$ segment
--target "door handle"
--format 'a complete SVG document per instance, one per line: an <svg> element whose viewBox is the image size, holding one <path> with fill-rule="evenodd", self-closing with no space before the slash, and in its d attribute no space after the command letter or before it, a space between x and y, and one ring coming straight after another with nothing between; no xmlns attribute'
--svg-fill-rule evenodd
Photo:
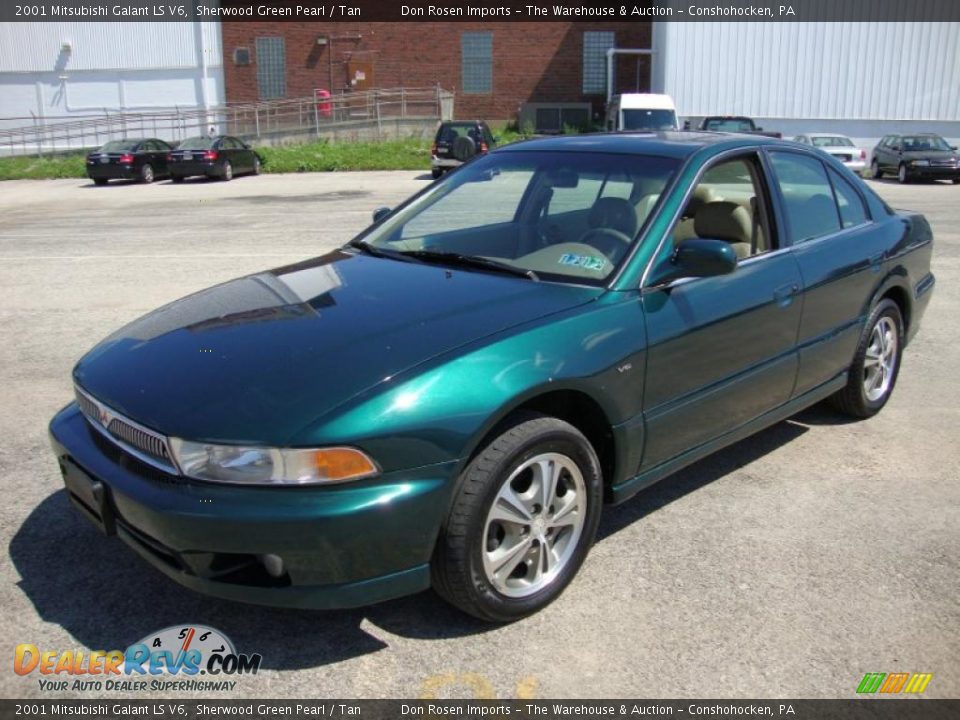
<svg viewBox="0 0 960 720"><path fill-rule="evenodd" d="M779 287L774 291L773 296L775 302L782 307L786 307L791 304L795 295L799 292L800 288L799 284L794 283Z"/></svg>
<svg viewBox="0 0 960 720"><path fill-rule="evenodd" d="M870 268L873 273L877 273L880 272L884 258L884 253L882 252L876 255L871 257L869 261Z"/></svg>

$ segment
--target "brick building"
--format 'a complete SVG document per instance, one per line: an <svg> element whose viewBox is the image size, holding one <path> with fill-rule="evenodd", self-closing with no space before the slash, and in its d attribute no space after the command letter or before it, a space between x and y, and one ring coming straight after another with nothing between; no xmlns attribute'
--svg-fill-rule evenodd
<svg viewBox="0 0 960 720"><path fill-rule="evenodd" d="M342 90L437 86L455 93L455 114L457 118L516 119L521 106L530 103L548 112L564 103L588 105L595 119L603 112L606 88L606 48L650 49L652 29L649 22L583 22L569 23L453 22L335 23L239 22L223 21L222 34L226 99L235 102L311 96L315 89ZM617 56L616 91L649 91L651 76L649 55Z"/></svg>

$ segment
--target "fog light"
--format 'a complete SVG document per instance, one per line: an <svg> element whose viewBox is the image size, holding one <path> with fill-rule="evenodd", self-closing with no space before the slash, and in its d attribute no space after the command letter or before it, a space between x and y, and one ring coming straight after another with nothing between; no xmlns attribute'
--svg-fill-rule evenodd
<svg viewBox="0 0 960 720"><path fill-rule="evenodd" d="M274 554L267 554L259 556L259 559L262 564L269 575L276 578L282 577L285 573L283 559L279 556Z"/></svg>

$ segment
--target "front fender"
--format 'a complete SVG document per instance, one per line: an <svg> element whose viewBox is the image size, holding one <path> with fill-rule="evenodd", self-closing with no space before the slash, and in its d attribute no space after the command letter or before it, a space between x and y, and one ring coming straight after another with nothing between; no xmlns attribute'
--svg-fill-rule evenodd
<svg viewBox="0 0 960 720"><path fill-rule="evenodd" d="M463 459L470 455L490 430L517 407L546 392L567 388L586 394L600 406L612 426L640 415L642 409L645 336L642 309L637 294L609 293L596 302L512 330L432 361L409 376L388 379L331 416L318 420L295 437L293 445L312 446L344 444L359 447L370 454L385 472Z"/></svg>

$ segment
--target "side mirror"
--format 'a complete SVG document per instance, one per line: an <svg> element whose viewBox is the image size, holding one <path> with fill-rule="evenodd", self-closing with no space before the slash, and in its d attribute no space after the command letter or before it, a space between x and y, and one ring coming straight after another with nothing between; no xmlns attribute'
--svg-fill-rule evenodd
<svg viewBox="0 0 960 720"><path fill-rule="evenodd" d="M959 148L956 146L952 146L951 144L950 149L953 151L955 151Z"/></svg>
<svg viewBox="0 0 960 720"><path fill-rule="evenodd" d="M757 127L755 128L757 132L762 132L763 130L763 128L761 127Z"/></svg>
<svg viewBox="0 0 960 720"><path fill-rule="evenodd" d="M688 132L691 128L691 124L689 120L685 120L683 126L683 130Z"/></svg>
<svg viewBox="0 0 960 720"><path fill-rule="evenodd" d="M384 206L375 209L372 214L372 219L375 224L380 222L388 216L391 212L391 208Z"/></svg>
<svg viewBox="0 0 960 720"><path fill-rule="evenodd" d="M692 238L681 242L669 262L662 265L661 270L655 277L654 284L659 285L681 278L690 277L711 277L732 273L737 265L737 256L731 244L725 241L713 239Z"/></svg>

